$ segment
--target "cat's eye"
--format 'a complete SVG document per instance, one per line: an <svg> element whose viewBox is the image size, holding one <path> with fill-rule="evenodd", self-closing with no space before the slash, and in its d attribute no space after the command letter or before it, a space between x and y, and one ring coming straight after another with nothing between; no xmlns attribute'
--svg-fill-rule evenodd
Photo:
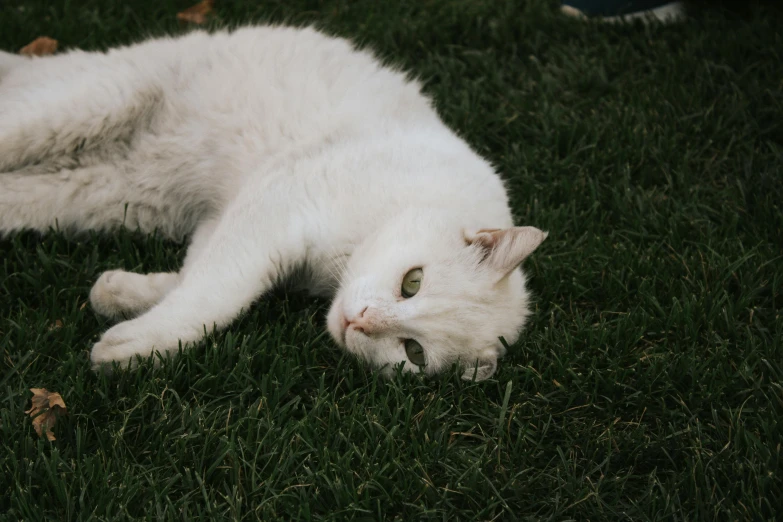
<svg viewBox="0 0 783 522"><path fill-rule="evenodd" d="M404 342L407 358L414 364L418 366L424 366L425 364L424 351L421 345L416 341L412 339L406 339Z"/></svg>
<svg viewBox="0 0 783 522"><path fill-rule="evenodd" d="M403 297L408 298L413 297L419 290L423 276L423 270L420 268L416 268L407 272L402 280L401 291Z"/></svg>

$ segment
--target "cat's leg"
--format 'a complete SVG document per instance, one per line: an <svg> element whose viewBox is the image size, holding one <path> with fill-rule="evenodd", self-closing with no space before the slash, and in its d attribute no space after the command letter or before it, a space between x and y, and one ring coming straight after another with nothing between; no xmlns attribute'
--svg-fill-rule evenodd
<svg viewBox="0 0 783 522"><path fill-rule="evenodd" d="M69 53L65 55L38 59L24 67L15 68L10 66L19 62L6 57L3 61L8 64L9 72L0 83L0 171L15 169L23 165L49 157L61 156L126 137L150 119L163 98L163 91L151 73L126 62L108 59L105 55L88 53Z"/></svg>
<svg viewBox="0 0 783 522"><path fill-rule="evenodd" d="M129 272L122 270L112 270L103 273L92 287L89 297L92 308L99 314L116 320L133 318L145 312L163 299L179 282L179 274L174 272L141 274Z"/></svg>
<svg viewBox="0 0 783 522"><path fill-rule="evenodd" d="M137 355L148 356L154 351L165 353L177 350L180 341L183 345L201 340L205 331L224 328L307 254L306 224L294 214L296 206L290 197L290 191L280 187L276 190L243 187L240 194L222 215L206 246L185 270L178 286L146 313L132 320L121 323L108 330L93 347L91 358L95 367L115 361L126 364Z"/></svg>
<svg viewBox="0 0 783 522"><path fill-rule="evenodd" d="M216 225L215 220L207 220L198 225L189 245L183 269L179 272L141 274L117 270L104 272L90 290L90 301L93 309L99 314L114 319L128 319L138 316L147 311L159 302L178 285L184 272L205 249Z"/></svg>
<svg viewBox="0 0 783 522"><path fill-rule="evenodd" d="M195 264L197 259L209 248L211 239L216 229L220 222L218 218L208 218L199 223L190 241L180 274L183 275Z"/></svg>
<svg viewBox="0 0 783 522"><path fill-rule="evenodd" d="M0 172L0 237L16 231L27 230L46 232L51 228L72 232L87 230L113 230L124 224L131 229L138 227L144 232L153 232L156 228L168 231L172 228L159 203L158 208L136 187L129 182L132 174L128 167L108 163L41 174L41 168L33 166L10 172Z"/></svg>

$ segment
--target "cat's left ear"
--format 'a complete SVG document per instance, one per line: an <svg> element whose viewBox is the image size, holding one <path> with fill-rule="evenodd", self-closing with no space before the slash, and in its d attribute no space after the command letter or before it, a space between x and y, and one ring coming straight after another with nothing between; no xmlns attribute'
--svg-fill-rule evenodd
<svg viewBox="0 0 783 522"><path fill-rule="evenodd" d="M482 381L494 375L497 368L497 356L493 356L491 357L477 360L471 365L463 365L463 373L461 377L463 380L472 381L475 376L475 381Z"/></svg>
<svg viewBox="0 0 783 522"><path fill-rule="evenodd" d="M497 271L500 275L499 280L504 278L515 269L547 238L548 234L534 227L513 227L506 229L486 229L474 230L464 229L463 234L467 244L479 246L484 252L483 264Z"/></svg>

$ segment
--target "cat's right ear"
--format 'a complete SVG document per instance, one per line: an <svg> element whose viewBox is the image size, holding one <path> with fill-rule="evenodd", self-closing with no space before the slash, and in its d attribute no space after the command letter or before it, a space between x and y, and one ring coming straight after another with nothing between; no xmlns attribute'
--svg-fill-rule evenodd
<svg viewBox="0 0 783 522"><path fill-rule="evenodd" d="M476 382L485 380L491 377L496 372L497 366L497 356L491 356L493 357L478 360L472 365L464 365L461 378L464 380L471 381L475 379Z"/></svg>
<svg viewBox="0 0 783 522"><path fill-rule="evenodd" d="M482 264L489 267L498 272L500 280L504 278L520 265L546 238L549 234L534 227L514 227L506 229L496 229L464 230L463 234L467 244L479 247L483 252Z"/></svg>

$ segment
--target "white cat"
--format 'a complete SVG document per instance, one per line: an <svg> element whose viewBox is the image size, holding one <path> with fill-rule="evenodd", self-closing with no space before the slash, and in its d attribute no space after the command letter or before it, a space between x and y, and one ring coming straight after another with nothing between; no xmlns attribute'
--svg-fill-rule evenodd
<svg viewBox="0 0 783 522"><path fill-rule="evenodd" d="M491 166L443 124L416 82L347 43L310 29L253 27L214 34L195 32L183 37L156 39L103 53L70 52L51 57L29 59L0 52L0 236L20 230L108 231L122 226L147 232L158 231L176 240L191 237L186 259L180 273L135 274L119 270L103 273L89 293L97 313L126 320L107 330L90 353L95 368L114 361L127 365L137 355L177 350L179 344L198 342L213 327L224 328L282 278L296 271L314 294L335 296L326 323L336 343L389 374L401 362L406 370L433 373L460 362L468 379L490 377L503 350L500 337L513 344L530 313L521 263L547 236L535 227L514 227L503 183Z"/></svg>

